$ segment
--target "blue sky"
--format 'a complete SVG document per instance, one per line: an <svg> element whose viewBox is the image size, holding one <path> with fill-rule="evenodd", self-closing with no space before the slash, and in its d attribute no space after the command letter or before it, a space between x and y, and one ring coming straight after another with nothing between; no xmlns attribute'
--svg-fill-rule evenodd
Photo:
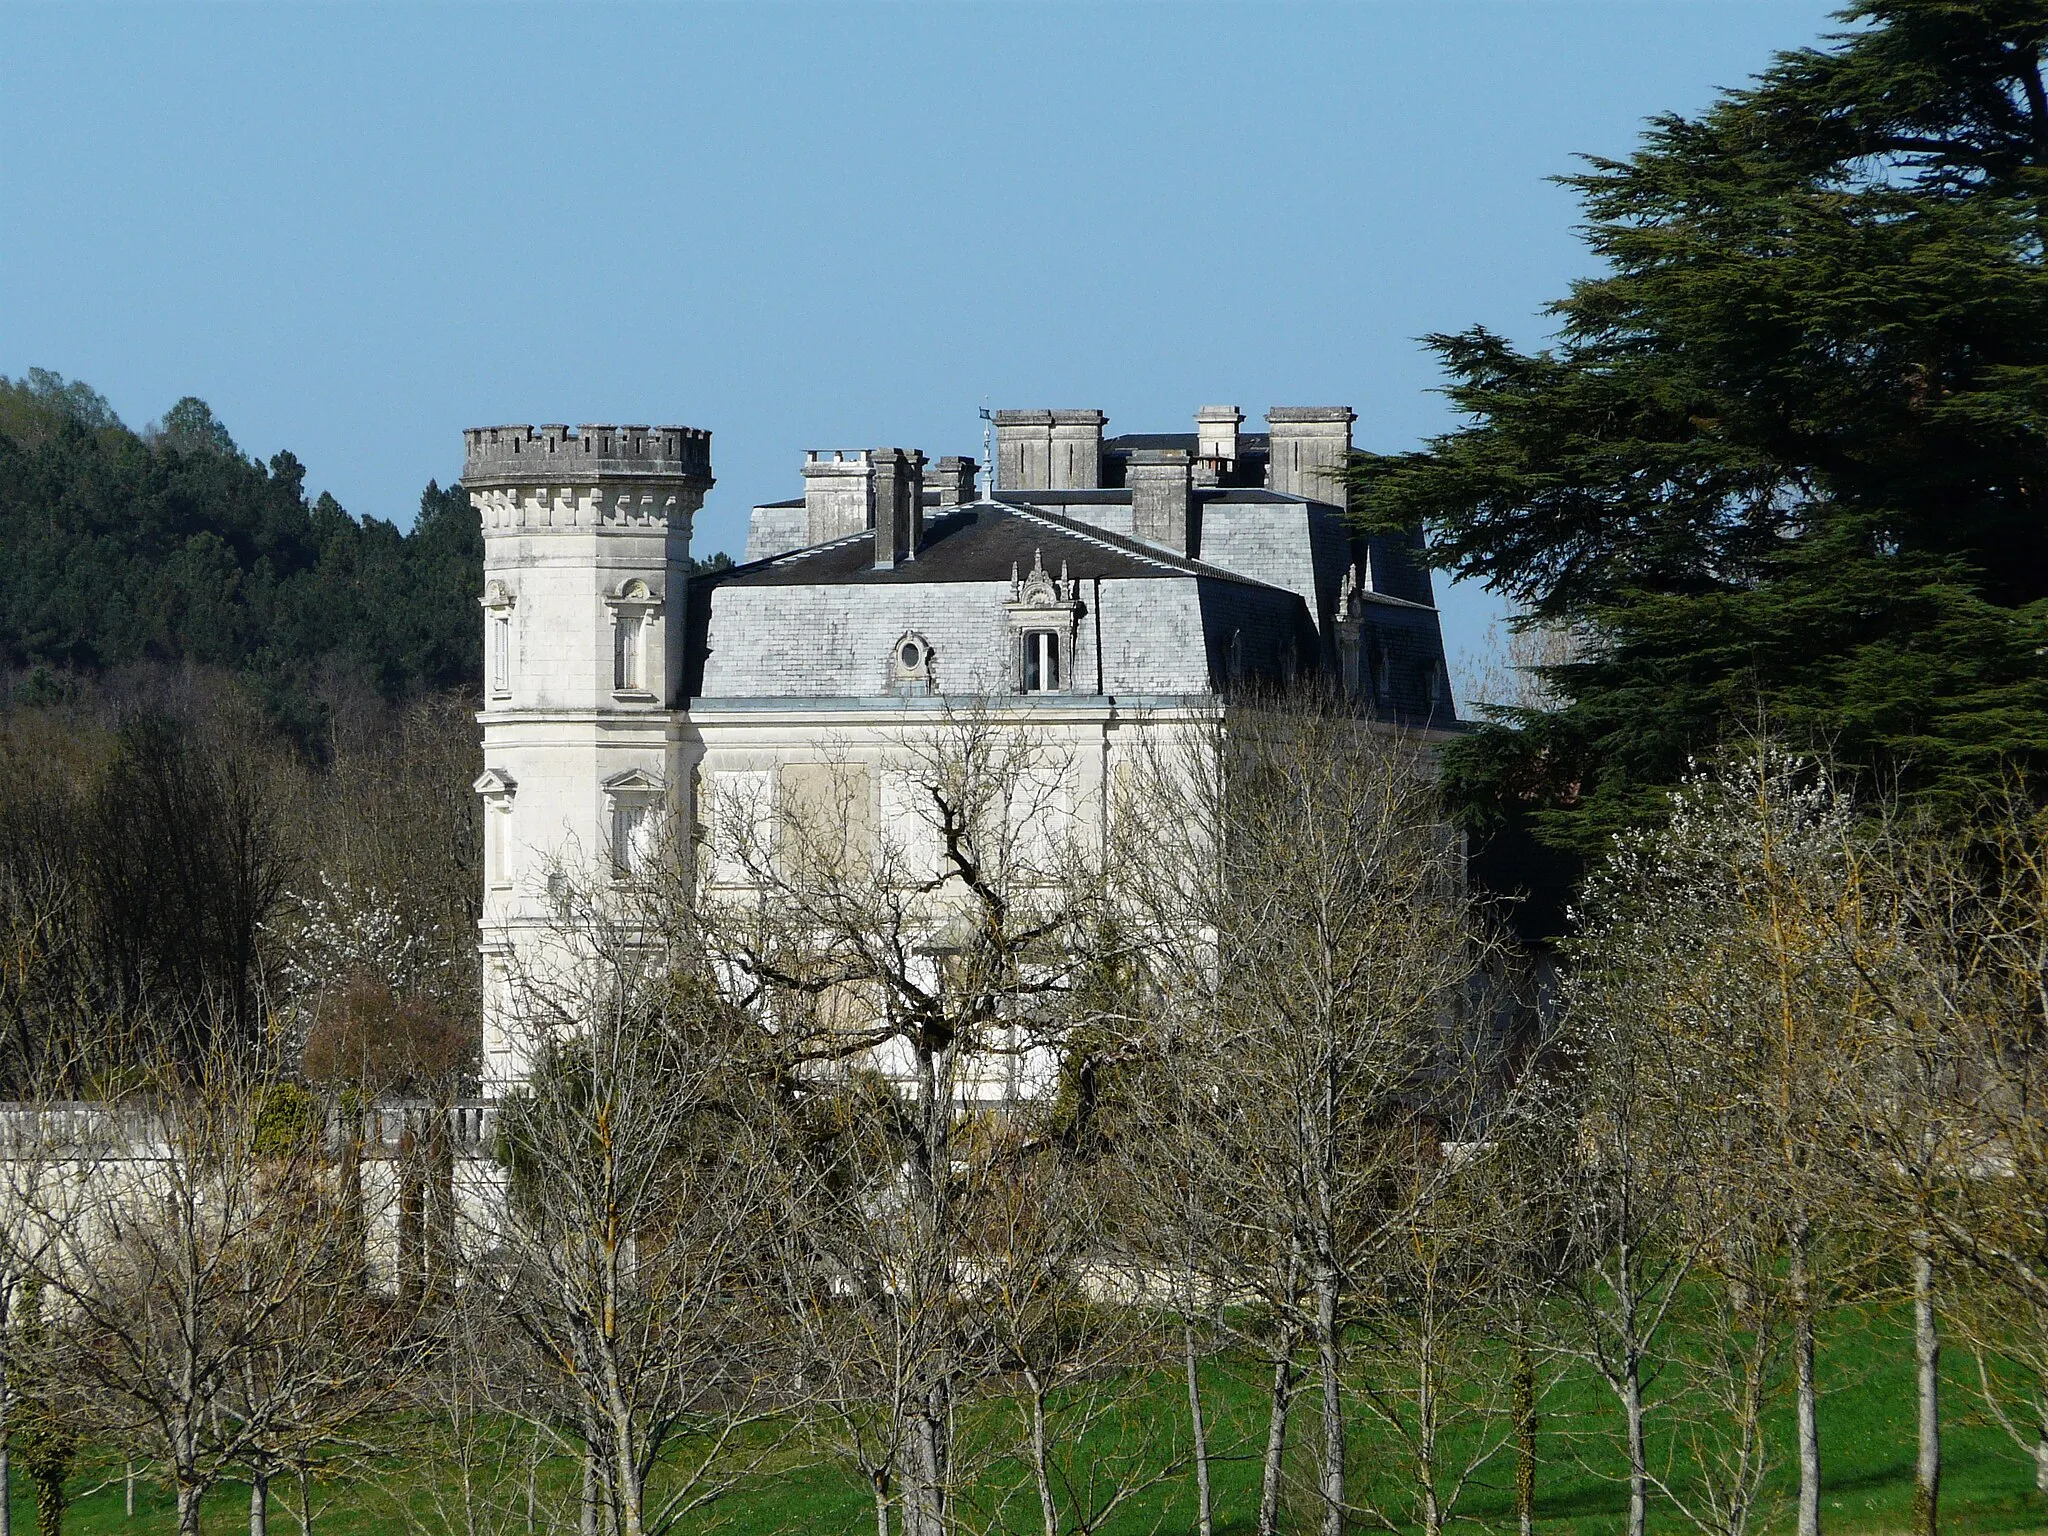
<svg viewBox="0 0 2048 1536"><path fill-rule="evenodd" d="M0 374L41 366L90 381L138 427L187 392L207 399L247 451L293 450L350 511L408 521L425 480L457 475L463 426L511 421L675 421L712 429L717 476L695 546L739 551L750 504L797 493L803 449L887 443L979 455L978 407L1103 407L1114 431L1186 429L1198 404L1352 404L1362 447L1401 449L1450 423L1418 335L1482 322L1531 345L1544 339L1543 304L1588 270L1569 193L1548 183L1583 153L1625 154L1646 115L1688 110L1831 27L1830 6L1798 0L1355 0L1339 5L1064 4L12 5L0 0ZM1484 593L1442 591L1453 655L1476 651L1498 606Z"/></svg>

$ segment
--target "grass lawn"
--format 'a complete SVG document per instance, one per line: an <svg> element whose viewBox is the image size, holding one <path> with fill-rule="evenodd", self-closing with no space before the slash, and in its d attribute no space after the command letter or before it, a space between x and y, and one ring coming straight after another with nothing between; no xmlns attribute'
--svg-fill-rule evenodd
<svg viewBox="0 0 2048 1536"><path fill-rule="evenodd" d="M1905 1532L1909 1522L1914 1435L1910 1341L1898 1313L1842 1314L1822 1339L1824 1523L1831 1532ZM1556 1536L1618 1531L1626 1514L1617 1415L1597 1381L1565 1372L1545 1396L1538 1511L1541 1529ZM1973 1365L1961 1351L1946 1354L1943 1527L1954 1533L2048 1531L2048 1503L2032 1492L2032 1465L1980 1411ZM819 1462L821 1447L800 1443L764 1448L760 1469L692 1530L806 1533L869 1532L874 1528L870 1495L834 1466ZM1228 1451L1215 1468L1219 1526L1229 1536L1250 1531L1263 1420L1254 1373L1217 1368L1206 1383L1216 1445ZM394 1450L365 1485L322 1486L315 1495L317 1536L357 1536L408 1529L392 1501L409 1495L417 1513L427 1509L417 1466ZM135 1517L125 1517L118 1466L83 1469L65 1527L74 1536L138 1535L174 1530L173 1505L161 1483L139 1482ZM1124 1506L1102 1536L1193 1530L1192 1478L1180 1475ZM1467 1493L1460 1510L1481 1528L1513 1531L1512 1461L1502 1456ZM1149 1384L1144 1403L1122 1419L1124 1435L1176 1436L1184 1432L1185 1400L1177 1378ZM1790 1404L1774 1427L1776 1463L1758 1530L1785 1531L1791 1526ZM1038 1529L1037 1501L1014 1464L983 1480L1004 1498L1002 1526L1022 1533ZM1355 1438L1355 1488L1394 1493L1386 1445L1363 1425ZM208 1532L246 1531L249 1499L245 1483L219 1489L205 1507ZM274 1491L271 1526L276 1536L297 1536L293 1487ZM574 1468L558 1461L543 1472L543 1495L569 1493ZM13 1511L16 1532L34 1531L33 1504L18 1476ZM1316 1401L1304 1397L1298 1405L1295 1440L1304 1444L1315 1432ZM1652 1527L1665 1533L1691 1529L1666 1506L1652 1505ZM1104 1439L1090 1462L1103 1477L1117 1460L1119 1445ZM1298 1498L1290 1529L1313 1529L1312 1515ZM988 1434L1012 1432L1014 1419L982 1426ZM522 1536L525 1521L516 1518L502 1536ZM395 1446L410 1439L401 1428L391 1436ZM93 1478L112 1478L87 1492Z"/></svg>

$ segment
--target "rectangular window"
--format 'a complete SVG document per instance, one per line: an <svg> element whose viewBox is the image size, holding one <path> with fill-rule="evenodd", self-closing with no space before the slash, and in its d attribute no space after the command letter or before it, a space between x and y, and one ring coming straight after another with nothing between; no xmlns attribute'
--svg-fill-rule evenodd
<svg viewBox="0 0 2048 1536"><path fill-rule="evenodd" d="M511 623L508 615L494 615L490 621L490 648L489 667L493 697L508 697L511 692L510 657L510 639Z"/></svg>
<svg viewBox="0 0 2048 1536"><path fill-rule="evenodd" d="M486 860L489 879L493 887L505 887L511 884L508 854L508 822L510 813L508 809L493 807L486 810L487 847Z"/></svg>
<svg viewBox="0 0 2048 1536"><path fill-rule="evenodd" d="M642 621L636 616L620 615L615 626L615 678L614 687L616 691L638 691L641 687L641 635Z"/></svg>
<svg viewBox="0 0 2048 1536"><path fill-rule="evenodd" d="M643 804L620 804L614 806L612 816L612 854L615 873L629 875L643 872L647 864L649 833L651 823L650 808Z"/></svg>
<svg viewBox="0 0 2048 1536"><path fill-rule="evenodd" d="M1033 693L1059 691L1059 659L1058 635L1049 631L1034 631L1024 634L1023 691Z"/></svg>

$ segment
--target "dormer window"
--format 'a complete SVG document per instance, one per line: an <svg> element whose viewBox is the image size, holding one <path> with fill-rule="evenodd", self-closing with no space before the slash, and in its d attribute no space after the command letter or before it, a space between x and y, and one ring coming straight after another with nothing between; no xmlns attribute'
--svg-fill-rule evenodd
<svg viewBox="0 0 2048 1536"><path fill-rule="evenodd" d="M1426 662L1422 668L1423 691L1428 711L1433 716L1440 710L1443 700L1443 669L1434 662Z"/></svg>
<svg viewBox="0 0 2048 1536"><path fill-rule="evenodd" d="M1060 640L1057 632L1045 630L1026 631L1022 637L1023 665L1022 690L1027 693L1047 693L1060 691L1061 682Z"/></svg>
<svg viewBox="0 0 2048 1536"><path fill-rule="evenodd" d="M936 669L933 649L924 636L915 632L906 632L897 641L891 651L889 664L890 682L894 691L908 694L933 692L936 687Z"/></svg>
<svg viewBox="0 0 2048 1536"><path fill-rule="evenodd" d="M1026 574L1013 567L1010 597L1007 608L1015 641L1018 691L1027 694L1067 692L1083 606L1079 598L1079 583L1070 576L1063 561L1058 578L1045 570L1041 552L1034 552L1033 568Z"/></svg>

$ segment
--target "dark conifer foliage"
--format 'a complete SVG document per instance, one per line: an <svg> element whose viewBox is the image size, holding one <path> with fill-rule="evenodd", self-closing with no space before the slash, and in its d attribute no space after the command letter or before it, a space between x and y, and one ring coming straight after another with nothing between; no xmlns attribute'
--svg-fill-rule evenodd
<svg viewBox="0 0 2048 1536"><path fill-rule="evenodd" d="M2048 759L2048 318L2048 97L2042 79L2048 0L1862 0L1827 48L1789 54L1698 118L1656 118L1628 160L1595 159L1569 182L1583 197L1589 242L1603 269L1554 305L1556 345L1531 354L1482 329L1430 337L1467 424L1416 453L1364 459L1353 498L1378 527L1426 526L1441 564L1513 597L1538 621L1574 631L1577 658L1547 671L1557 710L1501 712L1449 752L1452 785L1475 825L1529 807L1551 843L1584 849L1656 811L1691 757L1760 714L1929 804L1966 806L2009 771Z"/></svg>
<svg viewBox="0 0 2048 1536"><path fill-rule="evenodd" d="M481 533L459 485L428 484L411 531L372 516L357 521L325 492L308 502L302 465L287 451L262 464L243 455L203 401L187 397L143 434L128 431L95 391L38 369L19 382L0 379L0 666L47 690L50 676L91 677L134 662L192 664L253 674L264 682L281 725L309 709L314 670L336 661L361 671L385 697L480 686Z"/></svg>

